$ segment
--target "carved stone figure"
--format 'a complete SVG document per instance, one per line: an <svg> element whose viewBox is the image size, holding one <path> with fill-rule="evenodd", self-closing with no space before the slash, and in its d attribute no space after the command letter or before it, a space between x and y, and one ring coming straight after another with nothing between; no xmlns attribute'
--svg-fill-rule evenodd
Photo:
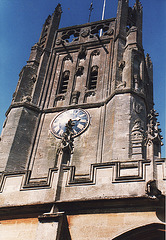
<svg viewBox="0 0 166 240"><path fill-rule="evenodd" d="M139 119L138 118L135 122L135 123L132 129L132 135L131 133L132 139L144 138L143 137L143 133L144 131L141 125L141 120Z"/></svg>
<svg viewBox="0 0 166 240"><path fill-rule="evenodd" d="M72 96L72 102L73 104L77 104L78 103L79 95L80 97L80 92L78 91L73 91Z"/></svg>
<svg viewBox="0 0 166 240"><path fill-rule="evenodd" d="M31 96L27 95L28 96L23 96L22 101L25 102L30 102L32 98Z"/></svg>
<svg viewBox="0 0 166 240"><path fill-rule="evenodd" d="M84 38L88 36L90 32L91 31L87 28L88 29L83 29L82 33L81 31L81 36Z"/></svg>
<svg viewBox="0 0 166 240"><path fill-rule="evenodd" d="M91 55L94 56L96 56L100 54L100 51L98 50L94 50Z"/></svg>
<svg viewBox="0 0 166 240"><path fill-rule="evenodd" d="M143 109L143 107L139 102L138 104L135 100L133 103L133 108L136 113L140 114Z"/></svg>
<svg viewBox="0 0 166 240"><path fill-rule="evenodd" d="M78 66L76 70L76 76L80 76L84 74L83 73L84 67L82 66Z"/></svg>
<svg viewBox="0 0 166 240"><path fill-rule="evenodd" d="M156 142L156 141L160 143L160 145L163 145L162 140L163 138L160 133L161 133L161 129L158 126L160 125L158 121L157 123L157 118L158 114L153 108L148 115L148 122L147 126L146 139L147 143L150 139L152 142Z"/></svg>
<svg viewBox="0 0 166 240"><path fill-rule="evenodd" d="M156 180L151 180L147 182L146 191L147 195L150 197L155 199L156 198L160 198L162 196L161 192L157 187Z"/></svg>
<svg viewBox="0 0 166 240"><path fill-rule="evenodd" d="M71 118L66 125L66 129L63 135L63 137L61 143L61 147L60 147L63 151L68 152L71 154L73 153L74 146L73 143L74 140L73 135L73 126L75 125L73 121L72 120Z"/></svg>
<svg viewBox="0 0 166 240"><path fill-rule="evenodd" d="M160 157L161 153L161 146L163 145L162 140L163 138L161 134L161 130L158 126L160 125L158 121L157 123L157 118L158 114L153 108L148 115L148 121L146 135L145 142L146 140L147 154L147 158L150 159L152 158L152 156Z"/></svg>
<svg viewBox="0 0 166 240"><path fill-rule="evenodd" d="M82 45L81 45L78 55L79 59L85 59L86 57L87 51L86 53L86 48Z"/></svg>

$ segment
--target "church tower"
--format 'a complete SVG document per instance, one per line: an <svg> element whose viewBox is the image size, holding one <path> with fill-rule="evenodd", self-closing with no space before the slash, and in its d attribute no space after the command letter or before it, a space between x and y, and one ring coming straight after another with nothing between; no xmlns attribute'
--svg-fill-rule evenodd
<svg viewBox="0 0 166 240"><path fill-rule="evenodd" d="M25 236L29 240L81 240L112 239L116 240L129 239L164 239L164 201L166 173L164 169L165 159L161 159L161 152L162 138L157 120L157 114L153 108L153 65L148 53L145 57L142 42L142 4L137 0L133 7L129 7L129 0L119 0L116 18L58 29L62 11L60 3L55 9L54 13L46 19L38 42L32 47L30 56L26 66L21 70L18 83L10 106L7 112L0 143L0 230L3 234L3 240L23 240ZM102 36L98 35L102 29Z"/></svg>

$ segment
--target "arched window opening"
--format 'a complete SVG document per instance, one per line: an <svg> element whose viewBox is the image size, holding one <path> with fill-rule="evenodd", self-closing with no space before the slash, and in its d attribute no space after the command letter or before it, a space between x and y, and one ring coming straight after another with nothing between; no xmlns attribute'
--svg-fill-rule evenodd
<svg viewBox="0 0 166 240"><path fill-rule="evenodd" d="M95 65L93 67L92 65L90 72L89 81L88 88L89 90L96 89L97 84L98 72L98 67L99 66Z"/></svg>
<svg viewBox="0 0 166 240"><path fill-rule="evenodd" d="M140 227L136 228L125 233L115 238L112 239L114 240L147 240L165 240L165 225L163 224L157 223L153 223Z"/></svg>
<svg viewBox="0 0 166 240"><path fill-rule="evenodd" d="M67 88L69 80L70 72L71 71L67 70L63 72L62 75L60 86L59 91L60 94L63 94L67 92Z"/></svg>

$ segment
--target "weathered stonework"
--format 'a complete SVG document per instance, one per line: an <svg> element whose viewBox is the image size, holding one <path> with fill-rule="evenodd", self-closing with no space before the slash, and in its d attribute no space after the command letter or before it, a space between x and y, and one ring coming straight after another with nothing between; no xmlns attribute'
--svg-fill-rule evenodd
<svg viewBox="0 0 166 240"><path fill-rule="evenodd" d="M166 159L161 159L161 151L162 139L157 121L157 115L153 109L153 64L148 54L145 58L142 43L142 4L137 0L133 8L129 7L128 0L119 0L116 18L59 29L59 22L62 11L59 3L52 16L48 17L43 27L39 42L32 47L30 57L26 66L22 69L12 102L6 114L7 116L1 136L0 147L0 208L1 230L4 235L4 240L10 240L15 225L15 239L23 240L26 234L28 239L40 240L95 239L128 239L134 235L134 239L146 239L148 232L152 232L155 237L150 239L163 239L164 217L164 201L166 172L164 163ZM76 130L76 122L79 130L83 129L85 119L81 116L73 116L68 120L62 119L55 131L63 131L62 138L52 135L51 127L56 116L63 112L73 109L83 109L87 111L89 118L88 126L76 136L73 135ZM102 28L103 34L99 37L98 33ZM25 224L29 230L24 229ZM64 129L61 127L65 123Z"/></svg>

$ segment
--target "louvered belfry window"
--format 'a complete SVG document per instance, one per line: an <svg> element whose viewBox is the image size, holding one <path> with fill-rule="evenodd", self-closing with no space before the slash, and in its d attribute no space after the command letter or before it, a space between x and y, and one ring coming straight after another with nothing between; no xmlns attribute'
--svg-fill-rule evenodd
<svg viewBox="0 0 166 240"><path fill-rule="evenodd" d="M96 89L97 84L98 72L98 67L99 66L95 65L91 67L89 79L89 83L88 86L89 84L88 88L89 90Z"/></svg>
<svg viewBox="0 0 166 240"><path fill-rule="evenodd" d="M69 80L70 72L71 71L67 70L63 72L62 75L60 86L59 91L60 94L63 94L67 92L67 88Z"/></svg>

